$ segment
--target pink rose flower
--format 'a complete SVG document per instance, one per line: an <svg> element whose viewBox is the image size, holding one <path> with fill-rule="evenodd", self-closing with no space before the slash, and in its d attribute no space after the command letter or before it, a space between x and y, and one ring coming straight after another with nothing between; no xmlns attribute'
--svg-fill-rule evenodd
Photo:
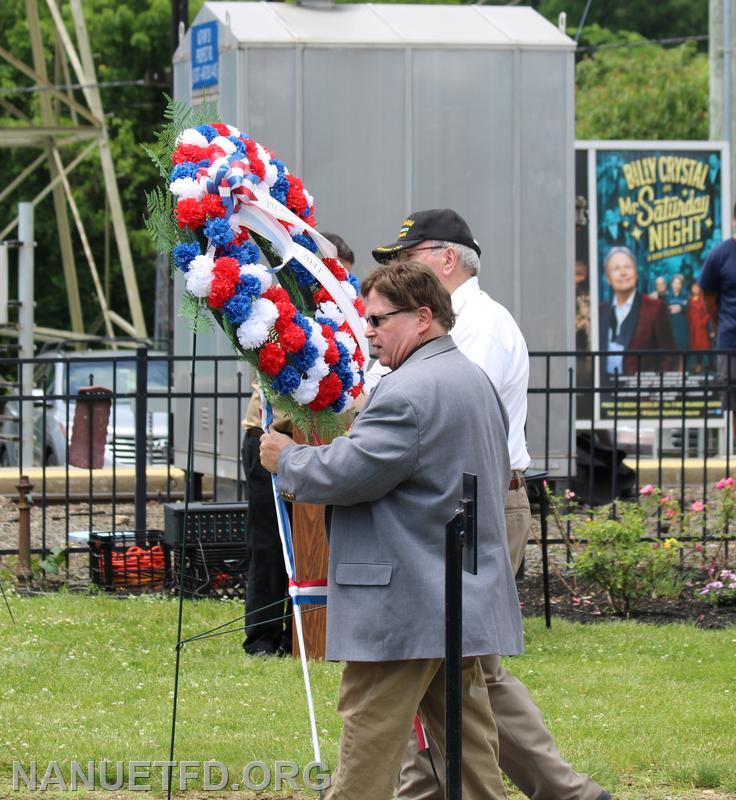
<svg viewBox="0 0 736 800"><path fill-rule="evenodd" d="M702 512L705 507L704 503L700 500L695 500L690 506L691 511L696 512Z"/></svg>
<svg viewBox="0 0 736 800"><path fill-rule="evenodd" d="M718 481L716 485L716 489L722 490L730 487L734 485L734 478L730 477L725 477Z"/></svg>
<svg viewBox="0 0 736 800"><path fill-rule="evenodd" d="M646 485L640 489L640 495L648 496L652 494L654 490L654 486L652 484L648 484Z"/></svg>

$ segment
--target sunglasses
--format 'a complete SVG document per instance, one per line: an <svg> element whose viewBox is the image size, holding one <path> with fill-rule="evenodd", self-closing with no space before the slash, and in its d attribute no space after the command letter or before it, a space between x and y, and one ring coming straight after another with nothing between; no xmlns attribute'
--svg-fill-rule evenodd
<svg viewBox="0 0 736 800"><path fill-rule="evenodd" d="M385 319L394 315L415 310L416 309L399 309L392 311L377 315L367 315L365 318L368 323L374 328L378 328Z"/></svg>

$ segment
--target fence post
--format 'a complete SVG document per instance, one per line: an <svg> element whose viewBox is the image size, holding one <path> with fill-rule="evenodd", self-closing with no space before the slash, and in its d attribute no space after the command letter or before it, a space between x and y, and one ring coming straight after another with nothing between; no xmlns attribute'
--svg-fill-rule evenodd
<svg viewBox="0 0 736 800"><path fill-rule="evenodd" d="M16 573L19 587L29 588L32 580L30 535L31 532L30 517L32 502L28 496L34 488L27 475L22 475L16 487L18 494L19 527L18 534L18 562Z"/></svg>
<svg viewBox="0 0 736 800"><path fill-rule="evenodd" d="M33 333L34 321L34 210L31 202L19 203L19 238L20 242L18 268L18 339L20 360L32 359L34 355L34 337ZM20 394L23 399L22 417L25 422L24 429L20 431L21 463L27 467L33 466L33 435L34 431L33 418L33 363L23 361L20 372Z"/></svg>
<svg viewBox="0 0 736 800"><path fill-rule="evenodd" d="M135 531L145 531L147 527L146 508L147 487L146 483L147 477L146 473L148 444L147 417L147 378L148 352L146 347L139 347L136 352L135 444Z"/></svg>

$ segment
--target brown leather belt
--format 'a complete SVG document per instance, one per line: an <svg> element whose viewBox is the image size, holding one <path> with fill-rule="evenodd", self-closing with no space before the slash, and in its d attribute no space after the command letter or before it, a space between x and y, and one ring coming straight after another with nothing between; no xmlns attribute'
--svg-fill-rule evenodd
<svg viewBox="0 0 736 800"><path fill-rule="evenodd" d="M260 427L251 427L246 430L246 435L247 437L260 439L264 432Z"/></svg>
<svg viewBox="0 0 736 800"><path fill-rule="evenodd" d="M525 480L523 476L516 478L512 478L509 484L509 491L517 490L518 489L523 488L526 484Z"/></svg>

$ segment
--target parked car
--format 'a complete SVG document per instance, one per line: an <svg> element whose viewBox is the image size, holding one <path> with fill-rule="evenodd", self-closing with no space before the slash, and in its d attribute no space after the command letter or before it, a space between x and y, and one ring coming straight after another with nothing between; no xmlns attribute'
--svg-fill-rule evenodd
<svg viewBox="0 0 736 800"><path fill-rule="evenodd" d="M91 385L101 386L115 392L114 404L111 408L104 455L104 465L135 463L135 433L136 363L130 351L86 351L60 354L37 362L34 370L33 409L34 464L58 465L65 464L72 435L77 397L80 388ZM166 396L169 390L169 370L167 361L148 360L146 449L148 464L166 464L169 459L169 428ZM19 432L19 405L16 398L5 401L0 428L0 466L18 465ZM44 406L45 410L45 437L44 432Z"/></svg>

